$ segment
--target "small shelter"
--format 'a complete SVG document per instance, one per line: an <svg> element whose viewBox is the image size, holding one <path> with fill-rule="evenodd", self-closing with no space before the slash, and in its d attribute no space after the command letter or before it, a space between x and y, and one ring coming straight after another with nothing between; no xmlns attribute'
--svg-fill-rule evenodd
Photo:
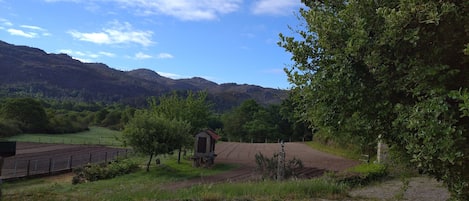
<svg viewBox="0 0 469 201"><path fill-rule="evenodd" d="M214 160L217 155L215 153L215 145L217 140L221 137L212 130L208 129L203 131L202 131L195 136L194 155L192 158L193 160L193 165L196 167L203 165L206 167L208 167L214 164Z"/></svg>

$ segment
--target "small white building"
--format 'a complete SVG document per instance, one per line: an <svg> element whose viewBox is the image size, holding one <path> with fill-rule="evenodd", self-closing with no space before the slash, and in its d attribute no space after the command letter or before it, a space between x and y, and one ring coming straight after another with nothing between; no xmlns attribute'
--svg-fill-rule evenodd
<svg viewBox="0 0 469 201"><path fill-rule="evenodd" d="M216 141L220 139L220 138L221 137L212 130L208 129L203 131L202 131L195 136L194 155L192 158L193 160L193 165L196 167L203 165L206 167L208 167L214 164L214 160L217 155L215 153L215 147Z"/></svg>

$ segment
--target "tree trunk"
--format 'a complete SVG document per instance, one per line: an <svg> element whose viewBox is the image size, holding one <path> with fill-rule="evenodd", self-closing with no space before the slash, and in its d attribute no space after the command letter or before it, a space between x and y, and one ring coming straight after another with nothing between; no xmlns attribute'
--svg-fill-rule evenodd
<svg viewBox="0 0 469 201"><path fill-rule="evenodd" d="M181 155L182 149L183 148L179 148L178 155L178 159L177 163L180 164Z"/></svg>
<svg viewBox="0 0 469 201"><path fill-rule="evenodd" d="M150 153L150 157L149 160L147 164L146 171L149 172L149 168L153 157L153 152L151 155Z"/></svg>

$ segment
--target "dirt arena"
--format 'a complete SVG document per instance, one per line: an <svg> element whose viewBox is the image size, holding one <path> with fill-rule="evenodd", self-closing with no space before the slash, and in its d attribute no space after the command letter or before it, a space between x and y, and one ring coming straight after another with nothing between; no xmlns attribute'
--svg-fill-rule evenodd
<svg viewBox="0 0 469 201"><path fill-rule="evenodd" d="M17 142L16 156L5 158L1 177L4 179L10 179L47 174L54 174L59 172L68 171L73 168L81 166L88 163L92 163L103 162L117 158L119 154L122 156L126 154L126 150L119 148L114 148L102 146L90 145L79 145L57 144L37 143Z"/></svg>
<svg viewBox="0 0 469 201"><path fill-rule="evenodd" d="M177 189L191 186L196 184L225 182L242 181L256 178L259 176L255 171L255 155L261 152L264 156L269 157L273 156L273 154L281 151L281 145L277 143L253 143L220 142L216 144L215 151L217 155L214 163L230 163L239 164L240 167L232 171L216 175L179 182L171 184L165 186L166 189ZM294 157L299 159L303 162L304 168L300 172L300 176L303 178L310 178L320 176L326 171L342 171L359 163L357 161L346 159L312 149L303 143L285 143L286 160L290 160Z"/></svg>

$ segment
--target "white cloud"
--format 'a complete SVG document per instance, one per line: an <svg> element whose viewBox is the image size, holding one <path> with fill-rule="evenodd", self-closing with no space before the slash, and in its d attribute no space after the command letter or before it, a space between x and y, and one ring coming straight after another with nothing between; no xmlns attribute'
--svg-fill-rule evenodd
<svg viewBox="0 0 469 201"><path fill-rule="evenodd" d="M24 32L23 30L15 29L11 29L13 28L7 30L7 32L8 32L12 35L25 37L28 38L34 38L38 35L36 33L32 32Z"/></svg>
<svg viewBox="0 0 469 201"><path fill-rule="evenodd" d="M231 13L237 11L240 7L243 1L244 0L108 0L104 2L113 2L117 4L122 8L131 10L131 12L137 15L168 15L179 19L188 21L211 20L217 19L221 15ZM58 1L79 3L87 5L93 2L93 0L46 0L46 2L60 2ZM100 1L98 0L94 0L95 3Z"/></svg>
<svg viewBox="0 0 469 201"><path fill-rule="evenodd" d="M42 28L37 26L27 25L21 25L20 27L33 30L42 31L46 31L46 30Z"/></svg>
<svg viewBox="0 0 469 201"><path fill-rule="evenodd" d="M33 31L36 35L41 34L43 36L50 36L50 34L47 30L43 28L38 26L28 25L21 25L20 27L22 28L31 30L32 33Z"/></svg>
<svg viewBox="0 0 469 201"><path fill-rule="evenodd" d="M103 55L109 57L113 57L117 56L113 53L101 51L101 52L98 53L101 55Z"/></svg>
<svg viewBox="0 0 469 201"><path fill-rule="evenodd" d="M139 44L143 46L149 46L155 43L151 39L153 32L151 31L145 31L135 30L130 23L126 22L122 23L115 21L111 23L111 28L105 28L100 32L81 32L73 30L67 32L74 38L80 40L94 43L99 44L123 44L134 43Z"/></svg>
<svg viewBox="0 0 469 201"><path fill-rule="evenodd" d="M252 11L255 14L261 14L280 15L288 15L292 13L295 9L296 8L300 7L302 4L300 0L260 0L253 4Z"/></svg>
<svg viewBox="0 0 469 201"><path fill-rule="evenodd" d="M139 52L137 53L136 53L134 58L137 59L139 59L140 60L153 58L153 56L140 52Z"/></svg>
<svg viewBox="0 0 469 201"><path fill-rule="evenodd" d="M5 26L13 26L13 22L12 24L9 20L2 18L0 18L0 25Z"/></svg>
<svg viewBox="0 0 469 201"><path fill-rule="evenodd" d="M170 59L174 58L174 56L168 53L162 53L158 54L157 58L160 59Z"/></svg>

